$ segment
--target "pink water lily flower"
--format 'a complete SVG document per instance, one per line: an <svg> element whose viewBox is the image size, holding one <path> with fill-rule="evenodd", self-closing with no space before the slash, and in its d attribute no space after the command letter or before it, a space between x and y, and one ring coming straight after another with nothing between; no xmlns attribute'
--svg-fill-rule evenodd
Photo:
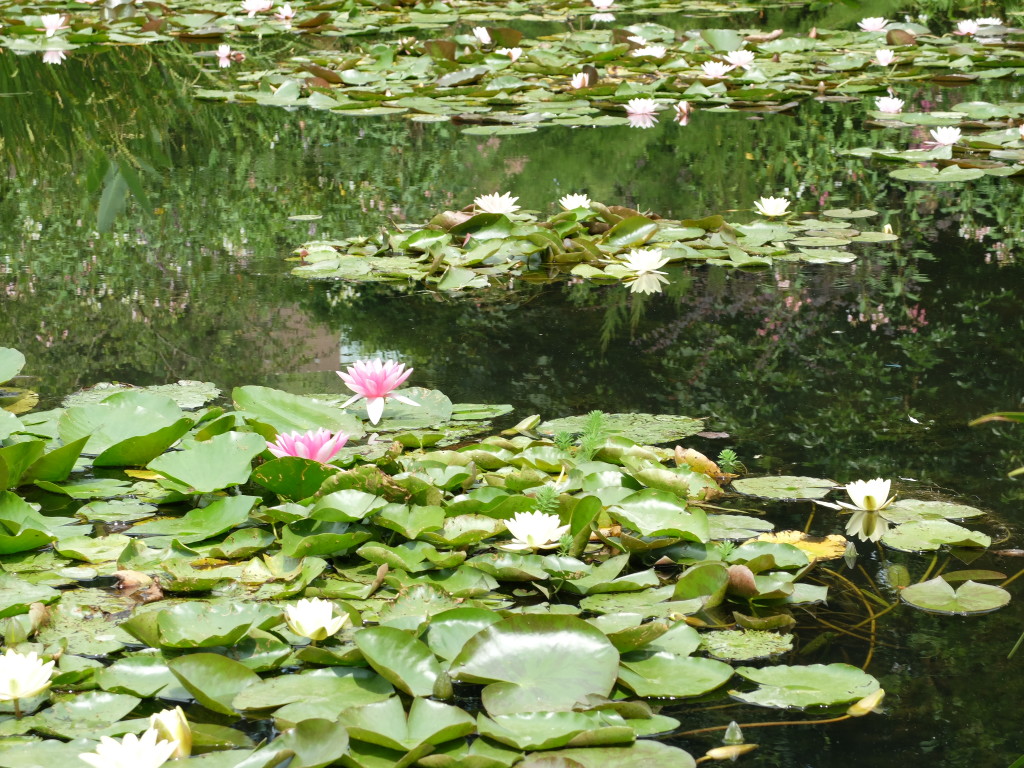
<svg viewBox="0 0 1024 768"><path fill-rule="evenodd" d="M48 50L43 52L42 57L43 64L62 64L67 57L65 51L61 50Z"/></svg>
<svg viewBox="0 0 1024 768"><path fill-rule="evenodd" d="M326 464L336 455L347 442L348 435L342 432L333 434L325 428L321 428L315 431L310 430L304 433L292 432L279 434L276 442L268 445L268 450L274 455L279 458L290 456L309 459Z"/></svg>
<svg viewBox="0 0 1024 768"><path fill-rule="evenodd" d="M414 369L406 369L405 365L392 361L383 362L380 358L370 361L359 361L348 367L345 372L337 372L348 388L357 393L340 406L346 407L362 398L367 399L366 410L371 423L377 424L382 415L386 398L391 398L412 406L419 406L416 402L404 396L393 394L393 390L405 382Z"/></svg>
<svg viewBox="0 0 1024 768"><path fill-rule="evenodd" d="M229 45L223 44L218 46L217 53L219 67L226 68L231 65L232 51Z"/></svg>

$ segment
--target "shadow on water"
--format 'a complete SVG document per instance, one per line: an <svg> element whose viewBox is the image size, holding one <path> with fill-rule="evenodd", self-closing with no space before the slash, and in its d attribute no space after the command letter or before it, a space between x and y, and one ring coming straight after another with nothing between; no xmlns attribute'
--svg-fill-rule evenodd
<svg viewBox="0 0 1024 768"><path fill-rule="evenodd" d="M992 177L955 189L891 182L886 168L840 154L841 149L888 140L888 135L862 130L858 104L808 103L792 115L697 114L686 128L664 120L652 130L548 128L525 136L484 138L460 134L458 127L194 102L189 89L219 77L210 66L198 73L191 49L169 46L162 51L115 49L48 67L31 58L0 57L2 159L8 172L0 183L0 339L25 353L41 393L50 400L103 379L156 384L180 378L206 379L223 386L265 384L303 391L339 390L338 362L376 353L391 353L415 366L418 385L441 388L456 401L513 403L519 414L554 416L591 409L661 411L709 417L709 428L731 435L697 446L712 452L733 445L752 471L787 471L835 478L898 477L904 489L947 489L997 513L1009 537L1003 548L1021 547L1018 520L1022 492L1004 473L1023 462L1019 430L964 426L982 412L1019 409L1024 393L1022 349L1024 274L1016 256L1024 202L1019 185ZM666 293L649 297L570 280L544 285L522 283L463 296L439 295L414 286L354 285L293 279L284 258L304 240L367 233L387 222L415 223L446 206L462 207L477 194L507 189L527 208L545 208L567 191L682 218L726 211L736 220L751 219L751 202L764 194L788 194L802 213L829 207L871 208L902 237L896 248L864 246L856 263L834 266L785 265L754 273L674 266ZM919 754L946 766L1006 765L1018 755L1019 658L1005 660L1024 622L1019 600L997 615L966 619L937 618L906 610L880 628L871 670L889 692L890 717L855 720L826 730L794 726L747 733L764 744L757 765L832 767L867 759L876 768L899 765ZM863 663L864 646L839 637L808 656ZM982 91L920 91L913 99L944 105L987 95ZM743 723L774 719L763 710L735 706L729 716ZM1021 561L989 555L977 565L1015 573ZM873 577L885 570L877 552L863 547L861 563Z"/></svg>

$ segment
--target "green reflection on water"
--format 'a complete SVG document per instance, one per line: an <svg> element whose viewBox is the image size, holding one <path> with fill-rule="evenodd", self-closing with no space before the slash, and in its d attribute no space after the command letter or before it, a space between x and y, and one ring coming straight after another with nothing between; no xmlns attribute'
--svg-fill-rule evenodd
<svg viewBox="0 0 1024 768"><path fill-rule="evenodd" d="M156 384L179 378L211 379L220 385L267 384L310 390L341 389L333 373L342 357L391 352L417 368L418 384L441 388L457 401L508 402L549 417L589 410L663 410L707 417L734 437L700 447L737 445L751 470L798 469L839 479L897 475L979 496L984 506L1015 512L1022 494L1002 475L1021 463L1019 431L963 426L982 412L1019 408L1024 378L1021 266L1015 261L1024 200L1012 180L986 179L964 187L936 188L891 182L885 166L843 156L836 149L892 140L892 134L862 131L858 105L808 103L793 116L697 115L685 129L666 121L651 131L550 129L526 136L484 139L461 135L457 127L195 103L189 95L194 66L189 49L170 46L160 51L114 50L69 61L62 70L7 55L0 62L6 102L0 120L6 175L0 183L0 285L4 292L0 339L24 352L41 391L51 399L104 379ZM789 190L799 209L872 207L903 236L897 251L865 248L857 263L839 268L786 266L756 274L674 269L665 295L631 296L623 286L529 286L457 297L383 287L313 283L289 278L284 258L299 241L371 231L385 220L417 222L441 207L466 205L477 193L511 190L528 207L548 206L568 191L681 217L749 207L756 197ZM979 689L1009 686L1000 661L1018 634L1019 600L1000 617L943 621L909 611L888 639L912 652L884 651L901 721L910 730L900 749L937 755L945 766L975 765L976 752L933 727L936 717L958 722L1001 765L1016 756L993 724L1000 714L974 698ZM891 749L874 753L873 766L897 765L890 725L869 718L835 734L828 750L788 732L773 738L776 759L834 767L877 739ZM911 96L944 105L997 93L928 90ZM97 234L105 191L125 204L110 216L109 232ZM134 171L148 205L131 197ZM985 644L951 642L968 630ZM321 214L315 222L289 222L293 214Z"/></svg>

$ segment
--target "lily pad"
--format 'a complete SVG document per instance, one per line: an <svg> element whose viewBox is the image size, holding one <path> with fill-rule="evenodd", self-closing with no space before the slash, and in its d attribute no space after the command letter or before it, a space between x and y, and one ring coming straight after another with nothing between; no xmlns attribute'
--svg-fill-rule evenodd
<svg viewBox="0 0 1024 768"><path fill-rule="evenodd" d="M760 706L785 709L792 708L802 709L817 706L827 706L857 701L874 692L880 687L878 681L871 675L856 667L841 662L826 665L754 667L740 667L735 670L737 674L760 686L752 692L729 691L732 697L743 702Z"/></svg>
<svg viewBox="0 0 1024 768"><path fill-rule="evenodd" d="M712 657L724 661L747 661L772 657L792 650L792 636L771 632L752 630L706 632L701 635L701 648Z"/></svg>
<svg viewBox="0 0 1024 768"><path fill-rule="evenodd" d="M608 433L623 436L643 445L652 445L676 441L696 434L704 428L704 422L699 419L662 414L654 414L605 414L601 422ZM559 432L583 433L589 416L574 416L547 421L536 427L539 433L553 436Z"/></svg>
<svg viewBox="0 0 1024 768"><path fill-rule="evenodd" d="M970 547L989 547L992 538L985 534L962 527L943 519L930 519L904 523L888 531L882 538L883 544L894 549L910 552L937 550L943 546Z"/></svg>
<svg viewBox="0 0 1024 768"><path fill-rule="evenodd" d="M804 499L817 499L822 498L838 484L831 480L818 478L795 476L769 476L758 478L745 478L733 481L731 487L736 491L746 495L783 500Z"/></svg>
<svg viewBox="0 0 1024 768"><path fill-rule="evenodd" d="M968 580L955 590L943 577L937 577L928 581L908 586L899 593L903 601L926 612L947 615L957 615L980 614L994 611L1008 604L1011 598L1010 593L1003 588Z"/></svg>
<svg viewBox="0 0 1024 768"><path fill-rule="evenodd" d="M449 673L454 680L486 684L482 696L484 705L490 715L552 711L567 711L590 695L609 696L617 676L618 652L603 633L580 619L570 616L546 615L511 616L487 627L470 639L451 665Z"/></svg>

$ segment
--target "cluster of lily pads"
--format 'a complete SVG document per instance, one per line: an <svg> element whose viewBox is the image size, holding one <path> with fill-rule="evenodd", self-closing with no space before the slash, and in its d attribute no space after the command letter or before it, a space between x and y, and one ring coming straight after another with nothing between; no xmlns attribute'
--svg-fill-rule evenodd
<svg viewBox="0 0 1024 768"><path fill-rule="evenodd" d="M529 275L531 279L552 279L563 276L599 281L626 281L634 292L658 292L666 280L659 269L667 264L706 263L732 267L763 267L778 262L843 263L856 259L851 245L890 242L898 238L889 231L864 230L859 223L878 214L870 210L831 209L821 212L821 217L793 218L788 215L789 200L767 196L754 203L763 218L746 224L730 223L721 215L674 221L620 206L607 206L580 194L567 195L558 202L562 210L543 221L535 214L522 211L509 194L482 195L463 210L439 212L423 228L389 231L378 235L306 243L297 250L299 263L292 274L312 278L339 278L355 281L425 281L444 291L479 287L520 275Z"/></svg>
<svg viewBox="0 0 1024 768"><path fill-rule="evenodd" d="M989 19L973 33L934 34L920 23L872 19L868 30L814 30L810 36L786 36L780 31L710 29L682 32L649 22L608 29L582 29L530 40L515 28L488 26L438 39L403 38L393 43L374 42L356 50L304 52L282 62L276 70L240 74L238 89L201 89L200 97L332 110L347 115L408 114L419 121L459 120L469 133L528 133L543 125L593 126L630 124L650 127L621 114L631 99L651 99L652 115L681 103L698 104L706 110L788 111L808 97L845 100L893 86L924 82L961 82L1014 76L1024 64L1014 30Z"/></svg>
<svg viewBox="0 0 1024 768"><path fill-rule="evenodd" d="M912 128L919 134L926 130L928 134L917 136L918 147L906 149L863 147L848 150L847 154L882 161L914 165L895 169L889 174L894 178L911 181L936 183L967 181L986 176L1016 176L1024 172L1024 104L1013 102L1009 103L965 102L953 105L949 110L925 112L902 112L904 102L894 97L884 97L878 100L879 109L870 113L871 124L889 128Z"/></svg>
<svg viewBox="0 0 1024 768"><path fill-rule="evenodd" d="M6 651L0 663L0 766L70 765L157 767L173 756L216 768L270 768L291 755L290 766L539 766L559 757L587 767L639 764L695 766L687 751L645 737L678 732L683 721L658 711L666 701L724 699L771 708L846 711L839 719L873 712L884 695L875 677L849 664L792 664L794 608L823 604L840 575L823 564L856 551L844 537L773 531L773 523L742 509L753 500L816 502L845 489L829 479L793 477L738 478L736 457L724 451L720 464L678 444L704 426L684 416L596 413L544 422L531 416L503 433L478 438L507 406L456 405L438 391L400 387L412 371L393 361L363 361L338 374L353 395L302 396L263 387L237 387L228 406L213 404L217 388L196 381L145 389L112 384L77 393L52 410L0 414L0 617ZM984 549L989 538L949 521L979 516L981 511L953 503L890 498L887 480L848 485L849 534L898 550ZM1006 590L981 582L1002 576L977 570L953 572L906 587L895 600L937 613L981 613L1007 604ZM708 759L733 758L752 749L733 728L729 744L708 750ZM16 376L25 362L16 350L0 349L0 381Z"/></svg>

